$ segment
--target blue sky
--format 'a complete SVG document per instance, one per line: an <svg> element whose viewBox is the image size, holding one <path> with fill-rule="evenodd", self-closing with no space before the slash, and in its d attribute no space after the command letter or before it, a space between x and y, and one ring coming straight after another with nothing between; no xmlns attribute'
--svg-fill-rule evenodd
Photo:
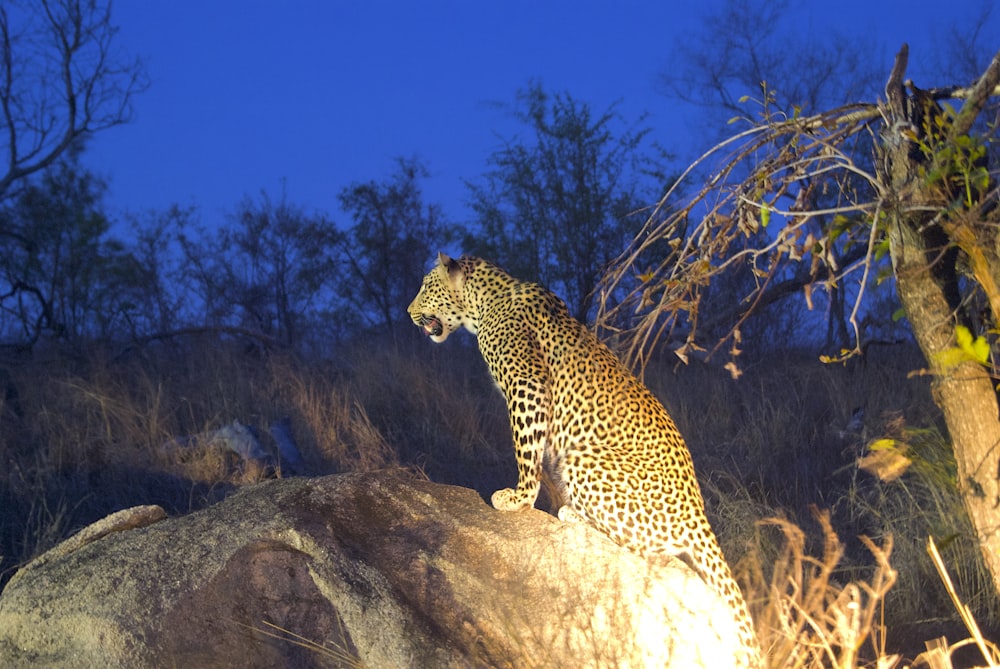
<svg viewBox="0 0 1000 669"><path fill-rule="evenodd" d="M197 206L203 223L219 220L246 195L279 194L284 183L289 200L307 210L325 211L346 224L338 209L336 193L354 181L386 178L393 170L395 156L421 156L433 175L424 184L426 199L443 204L446 215L460 223L466 216L464 179L476 179L485 169L487 155L518 127L490 101L511 102L516 91L535 78L551 91L566 91L600 111L620 99L619 111L630 121L645 112L656 140L677 156L677 167L708 145L698 140L697 113L666 97L656 83L678 42L697 30L706 9L720 6L721 0L703 2L477 1L207 0L117 0L114 16L122 48L145 59L152 86L135 100L135 121L94 136L84 157L85 164L110 180L109 204L114 212L162 209L174 203ZM921 64L944 36L938 0L813 2L790 0L795 23L807 36L831 28L844 33L860 32L871 36L871 55L886 74L900 42L911 44L911 76L919 78ZM982 5L976 0L949 3L952 8L966 6L970 16Z"/></svg>

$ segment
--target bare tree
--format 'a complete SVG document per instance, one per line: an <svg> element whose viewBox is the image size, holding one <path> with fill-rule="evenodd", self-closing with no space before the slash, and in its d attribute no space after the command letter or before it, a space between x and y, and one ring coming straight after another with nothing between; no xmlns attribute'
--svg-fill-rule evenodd
<svg viewBox="0 0 1000 669"><path fill-rule="evenodd" d="M96 132L127 122L131 117L132 98L146 87L147 82L141 62L124 56L115 50L116 27L111 22L111 3L94 0L9 0L0 5L0 142L4 163L0 173L0 200L22 179L51 165L72 146Z"/></svg>
<svg viewBox="0 0 1000 669"><path fill-rule="evenodd" d="M985 159L996 140L997 118L987 118L990 97L1000 95L1000 53L996 54L971 87L923 90L905 78L909 50L904 46L897 56L881 103L855 104L810 116L790 115L770 107L766 96L754 125L711 149L687 174L715 159L720 165L686 201L676 202L677 185L660 202L665 215L651 218L602 283L600 325L618 333L632 360L641 364L652 346L670 333L682 336L681 355L728 342L734 359L739 353L740 323L773 293L779 270L789 261L803 263L813 281L799 284L807 298L826 283L855 284L850 316L857 354L863 347L860 320L864 297L879 271L894 282L904 311L927 362L936 401L948 427L958 469L958 485L996 588L1000 592L1000 418L995 384L999 374L995 337L1000 315L1000 192ZM756 279L745 294L733 296L732 320L723 341L707 342L700 337L700 310L706 287L723 273L739 266L749 266ZM829 250L844 243L863 252L845 265ZM862 156L854 139L866 136L874 153ZM819 201L811 195L820 190L833 196ZM957 111L941 100L956 100Z"/></svg>
<svg viewBox="0 0 1000 669"><path fill-rule="evenodd" d="M807 115L823 109L865 98L878 90L880 74L871 66L871 42L862 36L839 35L824 28L819 35L810 34L789 9L789 0L729 0L702 17L703 29L679 37L670 62L659 77L663 93L699 108L698 132L703 133L713 128L726 128L725 120L745 114L746 107L742 99L748 92L760 89L763 81L772 96L783 103L783 111L792 114L794 108ZM706 123L706 114L719 123Z"/></svg>
<svg viewBox="0 0 1000 669"><path fill-rule="evenodd" d="M34 259L42 248L53 250L38 240L60 240L78 234L97 241L104 233L100 225L91 225L102 217L74 218L73 207L60 206L62 191L84 193L89 189L56 188L53 174L45 175L40 186L32 186L29 177L53 169L65 173L56 163L65 157L71 165L85 140L94 133L130 120L132 97L146 86L142 63L124 57L114 49L115 28L111 23L111 3L94 0L10 0L0 5L0 161L0 202L13 202L0 213L0 252L5 258L4 275L0 281L0 307L4 313L17 314L25 326L24 334L30 343L43 331L84 330L84 323L72 323L87 309L76 294L72 309L59 313L53 300L60 292L43 288L46 279L53 281L63 275L50 266L47 278L38 276L36 262L19 263L19 259ZM41 214L39 193L47 193L51 210ZM84 202L81 211L93 204ZM95 270L95 264L82 269Z"/></svg>

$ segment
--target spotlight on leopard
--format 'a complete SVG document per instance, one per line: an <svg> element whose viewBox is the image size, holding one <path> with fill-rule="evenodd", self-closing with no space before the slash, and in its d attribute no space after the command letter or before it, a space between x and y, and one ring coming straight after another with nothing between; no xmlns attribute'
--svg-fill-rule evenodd
<svg viewBox="0 0 1000 669"><path fill-rule="evenodd" d="M517 488L496 491L490 500L499 511L532 508L540 491L543 461L548 467L565 503L558 513L559 519L586 521L622 546L650 560L667 555L682 557L732 608L746 654L746 666L761 666L761 655L748 608L705 515L704 503L687 445L663 405L588 328L573 318L559 298L540 285L515 279L495 265L473 256L455 260L439 253L437 265L425 276L421 289L407 309L412 321L438 344L463 326L477 336L479 347L494 380L507 401L518 470Z"/></svg>

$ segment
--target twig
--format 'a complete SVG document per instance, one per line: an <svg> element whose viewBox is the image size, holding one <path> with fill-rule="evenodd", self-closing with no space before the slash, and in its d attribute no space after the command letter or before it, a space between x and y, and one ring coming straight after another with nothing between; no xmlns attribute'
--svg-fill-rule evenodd
<svg viewBox="0 0 1000 669"><path fill-rule="evenodd" d="M997 667L1000 662L1000 653L996 652L996 646L993 647L993 652L990 651L978 625L975 620L969 607L960 600L949 574L937 549L933 538L929 537L927 549L953 603L984 657L991 667Z"/></svg>

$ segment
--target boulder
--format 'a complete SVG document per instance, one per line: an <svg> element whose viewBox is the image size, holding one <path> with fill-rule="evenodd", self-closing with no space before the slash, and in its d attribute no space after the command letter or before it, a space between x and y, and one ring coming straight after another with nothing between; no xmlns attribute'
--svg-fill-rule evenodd
<svg viewBox="0 0 1000 669"><path fill-rule="evenodd" d="M475 491L415 479L399 472L270 480L247 487L211 508L169 519L155 506L119 511L21 568L0 595L0 666L7 667L565 667L732 667L740 651L735 628L725 604L682 562L653 567L584 525L563 523L542 511L498 512L486 505Z"/></svg>

